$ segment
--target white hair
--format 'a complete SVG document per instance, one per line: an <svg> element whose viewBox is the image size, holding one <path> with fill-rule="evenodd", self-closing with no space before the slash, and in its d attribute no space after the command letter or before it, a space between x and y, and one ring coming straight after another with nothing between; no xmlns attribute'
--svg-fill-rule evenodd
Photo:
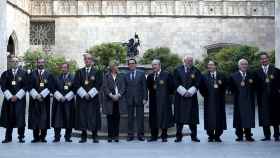
<svg viewBox="0 0 280 158"><path fill-rule="evenodd" d="M183 61L184 63L186 59L191 58L193 59L193 56L191 55L185 55L183 59Z"/></svg>
<svg viewBox="0 0 280 158"><path fill-rule="evenodd" d="M152 64L160 64L161 63L159 59L153 59Z"/></svg>
<svg viewBox="0 0 280 158"><path fill-rule="evenodd" d="M245 59L243 58L238 61L238 66L239 66L243 63L249 64L247 63L249 62Z"/></svg>

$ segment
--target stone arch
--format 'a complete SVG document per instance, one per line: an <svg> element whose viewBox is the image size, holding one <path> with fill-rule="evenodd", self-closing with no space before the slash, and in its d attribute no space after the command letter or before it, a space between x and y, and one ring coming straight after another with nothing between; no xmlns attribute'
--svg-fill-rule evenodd
<svg viewBox="0 0 280 158"><path fill-rule="evenodd" d="M221 49L227 47L238 46L241 44L231 43L218 43L214 44L208 45L204 47L206 51L207 55L208 54L219 51Z"/></svg>
<svg viewBox="0 0 280 158"><path fill-rule="evenodd" d="M7 56L13 55L17 55L18 53L18 39L15 31L14 30L8 38L7 48L7 52L10 54Z"/></svg>

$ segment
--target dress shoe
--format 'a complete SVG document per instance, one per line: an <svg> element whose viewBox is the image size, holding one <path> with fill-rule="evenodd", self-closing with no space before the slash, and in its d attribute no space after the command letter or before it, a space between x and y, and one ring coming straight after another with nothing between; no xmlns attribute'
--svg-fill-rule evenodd
<svg viewBox="0 0 280 158"><path fill-rule="evenodd" d="M239 142L242 141L243 141L243 137L239 137L235 140Z"/></svg>
<svg viewBox="0 0 280 158"><path fill-rule="evenodd" d="M182 138L176 137L175 141L173 141L177 143L182 141Z"/></svg>
<svg viewBox="0 0 280 158"><path fill-rule="evenodd" d="M134 139L134 137L129 136L127 139L127 141L133 141Z"/></svg>
<svg viewBox="0 0 280 158"><path fill-rule="evenodd" d="M215 142L222 142L222 140L218 137L219 138L215 138Z"/></svg>
<svg viewBox="0 0 280 158"><path fill-rule="evenodd" d="M25 140L23 139L19 139L19 143L25 143Z"/></svg>
<svg viewBox="0 0 280 158"><path fill-rule="evenodd" d="M146 141L150 142L154 142L157 141L157 138L152 137Z"/></svg>
<svg viewBox="0 0 280 158"><path fill-rule="evenodd" d="M71 142L73 141L69 138L67 138L66 137L65 142Z"/></svg>
<svg viewBox="0 0 280 158"><path fill-rule="evenodd" d="M10 139L4 139L2 142L3 144L12 142L12 140Z"/></svg>
<svg viewBox="0 0 280 158"><path fill-rule="evenodd" d="M145 141L144 137L140 136L142 137L138 137L138 140L141 141Z"/></svg>
<svg viewBox="0 0 280 158"><path fill-rule="evenodd" d="M162 138L162 142L168 142L167 138Z"/></svg>
<svg viewBox="0 0 280 158"><path fill-rule="evenodd" d="M33 143L37 143L41 141L37 139L36 139L34 139L30 142Z"/></svg>
<svg viewBox="0 0 280 158"><path fill-rule="evenodd" d="M86 139L82 139L78 142L81 143L86 143L88 141Z"/></svg>
<svg viewBox="0 0 280 158"><path fill-rule="evenodd" d="M99 140L97 138L93 138L93 143L99 143Z"/></svg>
<svg viewBox="0 0 280 158"><path fill-rule="evenodd" d="M246 140L250 142L256 141L251 137L247 137Z"/></svg>
<svg viewBox="0 0 280 158"><path fill-rule="evenodd" d="M264 137L266 138L261 139L261 141L270 141L272 139L268 137Z"/></svg>
<svg viewBox="0 0 280 158"><path fill-rule="evenodd" d="M46 139L41 139L42 144L43 143L47 143Z"/></svg>
<svg viewBox="0 0 280 158"><path fill-rule="evenodd" d="M196 137L191 139L193 142L200 142L200 140Z"/></svg>

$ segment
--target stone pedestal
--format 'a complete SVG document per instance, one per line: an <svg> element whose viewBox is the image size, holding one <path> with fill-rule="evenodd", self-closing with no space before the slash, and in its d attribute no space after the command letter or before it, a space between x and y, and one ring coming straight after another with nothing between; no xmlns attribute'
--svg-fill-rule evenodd
<svg viewBox="0 0 280 158"><path fill-rule="evenodd" d="M280 2L279 0L275 0L275 34L276 32L275 37L275 46L276 50L275 54L276 60L276 65L279 69L280 65Z"/></svg>
<svg viewBox="0 0 280 158"><path fill-rule="evenodd" d="M6 11L7 4L6 0L1 0L0 3L0 75L6 68L6 64L7 66L6 62L7 58L6 55L7 49L6 42L7 44L6 35L6 15L7 9Z"/></svg>

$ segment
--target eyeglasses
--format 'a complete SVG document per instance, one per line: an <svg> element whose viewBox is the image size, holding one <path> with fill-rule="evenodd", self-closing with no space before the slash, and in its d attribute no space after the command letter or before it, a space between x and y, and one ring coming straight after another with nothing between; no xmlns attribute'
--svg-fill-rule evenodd
<svg viewBox="0 0 280 158"><path fill-rule="evenodd" d="M136 63L128 63L128 65L134 64Z"/></svg>

